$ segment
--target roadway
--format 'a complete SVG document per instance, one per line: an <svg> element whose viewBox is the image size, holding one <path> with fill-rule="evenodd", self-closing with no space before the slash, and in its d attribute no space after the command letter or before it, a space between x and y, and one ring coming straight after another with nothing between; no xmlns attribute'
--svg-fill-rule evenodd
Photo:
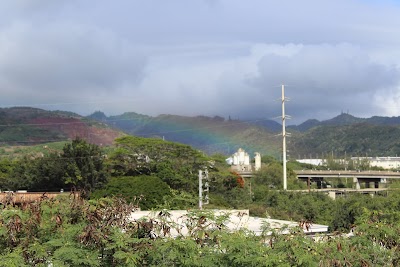
<svg viewBox="0 0 400 267"><path fill-rule="evenodd" d="M337 170L296 170L295 173L299 179L312 178L344 178L346 177L351 178L374 179L400 179L400 173L391 171L357 171L351 170L353 171Z"/></svg>
<svg viewBox="0 0 400 267"><path fill-rule="evenodd" d="M386 184L388 179L400 179L400 173L391 171L358 171L350 170L352 171L340 170L297 170L295 172L298 179L308 181L308 185L312 182L316 182L318 187L322 188L322 183L324 179L333 178L352 178L355 189L358 190L362 188L361 183L365 185L366 189L371 187L371 184L374 189L382 187L380 185L381 183Z"/></svg>

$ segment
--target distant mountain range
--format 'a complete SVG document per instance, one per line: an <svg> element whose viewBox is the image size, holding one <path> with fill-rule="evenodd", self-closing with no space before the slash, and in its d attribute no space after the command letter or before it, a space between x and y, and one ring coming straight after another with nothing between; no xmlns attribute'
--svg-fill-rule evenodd
<svg viewBox="0 0 400 267"><path fill-rule="evenodd" d="M107 116L99 111L85 117L70 112L58 111L47 111L40 109L25 107L0 109L0 141L3 145L30 144L49 142L71 139L78 136L94 143L108 145L117 137L126 134L147 137L153 137L188 144L207 153L222 153L229 155L241 147L251 153L256 152L277 157L281 155L282 139L279 135L282 126L278 122L262 119L255 119L243 121L226 119L218 116L213 117L201 116L191 117L172 115L160 115L155 117L129 112L116 116ZM287 127L292 136L287 139L288 154L290 158L321 157L334 154L336 156L400 156L400 117L383 117L359 118L343 113L331 119L323 121L311 119L301 124Z"/></svg>
<svg viewBox="0 0 400 267"><path fill-rule="evenodd" d="M99 111L88 117L120 129L129 134L163 138L173 141L189 144L209 153L218 152L229 154L241 146L252 153L256 151L278 157L281 155L281 146L282 140L279 134L283 127L277 122L266 119L255 119L243 121L237 120L226 120L221 117L207 117L203 116L189 117L170 115L163 115L152 117L135 113L127 113L117 116L108 117ZM343 113L331 119L323 121L311 119L299 125L288 126L287 130L291 132L291 137L287 139L288 155L293 158L325 157L332 154L336 157L351 156L400 156L400 117L384 117L358 118L346 113Z"/></svg>
<svg viewBox="0 0 400 267"><path fill-rule="evenodd" d="M309 120L297 126L291 128L298 131L293 137L290 147L292 148L292 156L297 158L300 157L307 158L326 157L327 154L332 154L336 157L351 156L400 156L400 117L382 117L376 116L369 118L358 118L348 114L343 113L338 116L325 121Z"/></svg>
<svg viewBox="0 0 400 267"><path fill-rule="evenodd" d="M288 126L288 128L296 130L303 132L310 130L312 128L319 126L341 126L359 124L364 123L369 125L382 126L386 125L387 126L400 126L400 117L388 117L374 116L370 118L358 118L346 113L343 113L329 120L319 121L315 119L308 120L301 124L297 126Z"/></svg>

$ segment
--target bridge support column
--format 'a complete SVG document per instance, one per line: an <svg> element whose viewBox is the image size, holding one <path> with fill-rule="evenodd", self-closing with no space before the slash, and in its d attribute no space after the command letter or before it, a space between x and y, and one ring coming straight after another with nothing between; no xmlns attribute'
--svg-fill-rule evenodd
<svg viewBox="0 0 400 267"><path fill-rule="evenodd" d="M382 178L378 184L378 188L386 188L387 186L387 179L386 178Z"/></svg>
<svg viewBox="0 0 400 267"><path fill-rule="evenodd" d="M361 189L360 184L357 177L353 177L353 184L355 185L355 189L360 189L360 187Z"/></svg>

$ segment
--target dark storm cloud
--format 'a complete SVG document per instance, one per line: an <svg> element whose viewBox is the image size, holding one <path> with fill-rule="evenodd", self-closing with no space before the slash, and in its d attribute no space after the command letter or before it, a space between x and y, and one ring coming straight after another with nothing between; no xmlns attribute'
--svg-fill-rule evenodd
<svg viewBox="0 0 400 267"><path fill-rule="evenodd" d="M287 95L293 100L286 106L296 123L308 118L326 119L344 110L359 116L400 114L400 88L399 84L400 6L393 1L322 0L289 1L243 0L154 0L80 1L21 0L0 2L0 89L3 93L0 106L50 104L52 109L60 108L86 114L99 109L111 114L133 111L153 115L168 113L187 115L230 115L241 118L273 117L280 114L280 104L273 101L280 97L280 83L287 83Z"/></svg>
<svg viewBox="0 0 400 267"><path fill-rule="evenodd" d="M20 92L29 92L29 96L25 95L32 101L36 96L43 101L53 101L58 102L63 98L77 99L77 95L112 93L117 93L119 88L128 84L133 87L139 83L143 76L143 72L146 62L146 57L137 53L127 44L120 40L111 33L100 31L94 28L83 28L73 24L54 25L41 29L34 29L28 24L19 24L2 33L0 46L1 50L6 52L0 54L0 80L2 89L12 88L15 93L15 103L22 102Z"/></svg>
<svg viewBox="0 0 400 267"><path fill-rule="evenodd" d="M400 76L399 70L393 66L389 67L373 61L367 54L358 47L347 44L331 45L325 44L321 45L298 45L298 51L291 55L277 55L272 53L264 55L258 63L258 74L254 78L249 80L250 85L259 88L259 96L272 93L272 88L276 88L278 84L286 84L286 94L292 101L287 104L288 110L296 121L312 118L322 119L331 116L337 115L342 111L349 111L355 115L364 117L383 111L376 107L371 107L371 103L377 94L385 94L399 86Z"/></svg>
<svg viewBox="0 0 400 267"><path fill-rule="evenodd" d="M348 111L354 115L364 117L387 112L379 96L383 95L391 96L394 100L397 93L400 79L400 72L396 66L383 64L375 60L361 47L345 43L334 45L325 44L317 45L264 45L254 46L248 55L242 55L234 60L217 65L205 66L198 71L207 73L210 84L214 90L212 96L209 92L201 93L201 88L191 87L191 93L198 92L196 99L204 101L193 102L188 109L200 112L202 106L203 110L231 116L238 118L272 118L280 115L281 110L280 101L275 101L281 97L281 84L286 84L286 96L292 100L287 103L287 110L293 118L292 123L299 123L309 118L326 119L337 115L342 111Z"/></svg>

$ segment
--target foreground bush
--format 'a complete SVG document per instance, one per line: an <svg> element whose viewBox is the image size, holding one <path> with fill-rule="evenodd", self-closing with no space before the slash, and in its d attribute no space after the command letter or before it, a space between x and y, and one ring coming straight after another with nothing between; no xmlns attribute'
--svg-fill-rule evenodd
<svg viewBox="0 0 400 267"><path fill-rule="evenodd" d="M321 236L318 241L304 235L300 229L291 229L290 234L283 234L265 225L264 234L257 236L245 230L229 232L225 225L227 217L223 215L217 217L206 211L194 211L189 213L185 221L189 228L189 235L179 235L175 238L168 237L171 229L181 228L169 221L167 210L157 214L158 224L151 220L137 221L129 221L129 215L137 209L137 203L128 204L125 200L114 198L88 202L71 196L52 200L43 200L20 208L10 206L2 207L0 214L0 266L221 266L399 266L400 222L400 211L387 213L365 210L357 222L353 237L344 236Z"/></svg>

